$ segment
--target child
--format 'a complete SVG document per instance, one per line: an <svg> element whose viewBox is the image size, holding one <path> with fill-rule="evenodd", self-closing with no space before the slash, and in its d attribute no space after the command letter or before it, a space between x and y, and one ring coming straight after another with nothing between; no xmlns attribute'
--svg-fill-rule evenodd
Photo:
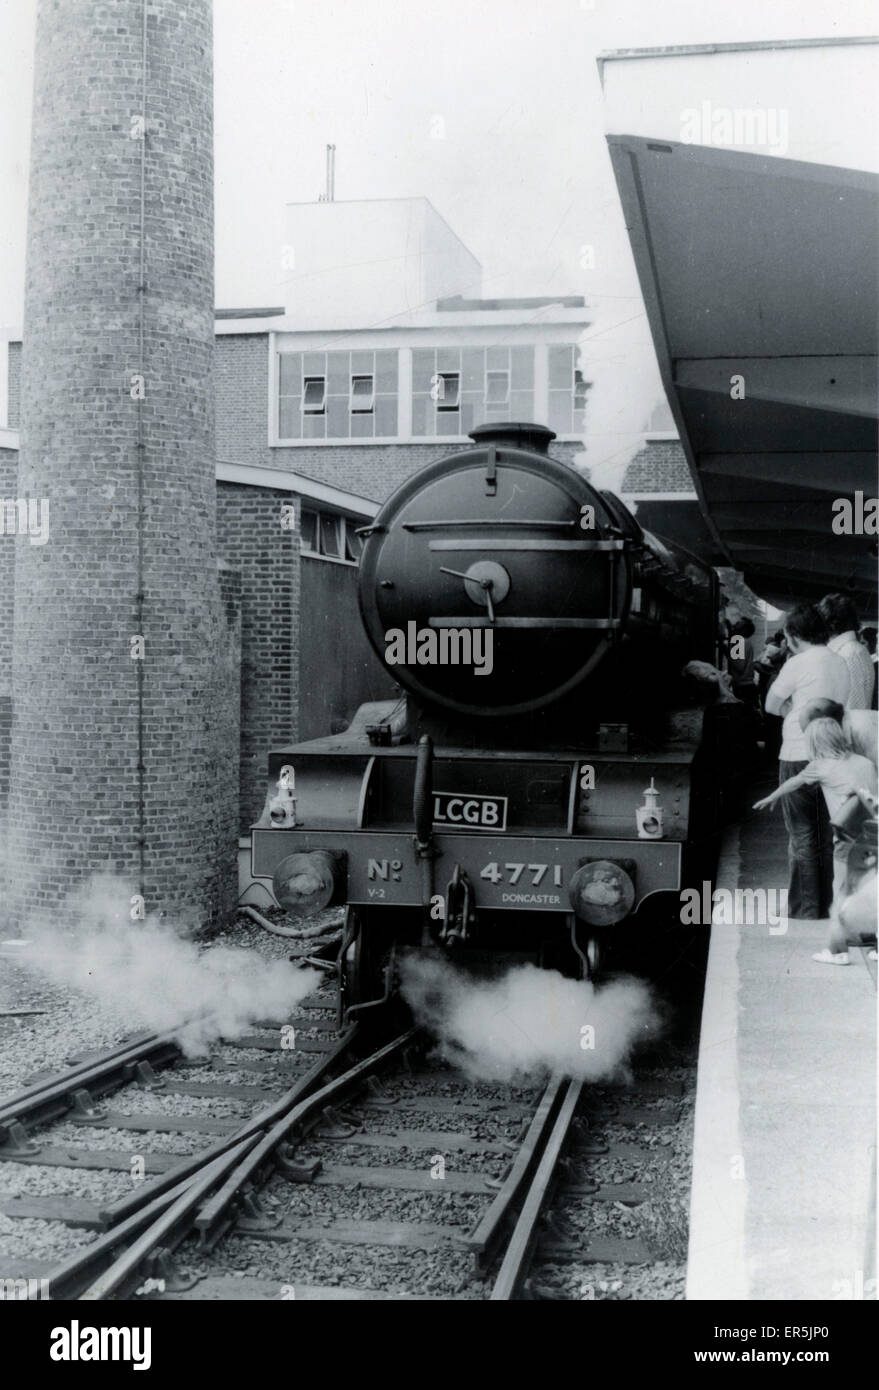
<svg viewBox="0 0 879 1390"><path fill-rule="evenodd" d="M877 792L877 768L870 760L854 752L839 723L829 718L817 718L807 725L805 735L810 761L802 771L782 784L770 795L756 803L754 809L759 810L773 805L776 800L808 784L817 784L821 786L831 823L835 821L847 801L862 788L875 796ZM849 852L852 842L834 827L832 926L829 947L813 955L813 959L820 963L849 965L846 934L839 922L839 913L845 890Z"/></svg>

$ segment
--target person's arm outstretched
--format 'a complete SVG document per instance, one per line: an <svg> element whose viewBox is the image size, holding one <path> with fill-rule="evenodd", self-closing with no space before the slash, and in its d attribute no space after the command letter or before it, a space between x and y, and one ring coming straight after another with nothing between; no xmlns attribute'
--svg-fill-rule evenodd
<svg viewBox="0 0 879 1390"><path fill-rule="evenodd" d="M810 779L806 777L803 772L788 779L779 786L768 796L754 803L753 809L760 810L770 807L782 797L807 784Z"/></svg>

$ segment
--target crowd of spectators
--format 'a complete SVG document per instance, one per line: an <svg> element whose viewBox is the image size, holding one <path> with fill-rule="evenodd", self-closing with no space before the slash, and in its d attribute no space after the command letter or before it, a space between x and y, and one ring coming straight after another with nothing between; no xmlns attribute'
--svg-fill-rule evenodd
<svg viewBox="0 0 879 1390"><path fill-rule="evenodd" d="M725 629L725 665L735 696L755 711L767 755L778 758L779 788L756 804L756 810L781 802L788 838L789 868L788 912L796 920L831 919L829 945L813 957L822 964L849 964L848 942L854 928L843 907L856 888L860 898L871 888L875 903L875 869L869 853L852 854L852 848L875 836L877 781L877 704L876 628L860 627L857 609L848 596L830 593L818 603L793 607L759 654L754 651L755 624L740 614L727 611Z"/></svg>

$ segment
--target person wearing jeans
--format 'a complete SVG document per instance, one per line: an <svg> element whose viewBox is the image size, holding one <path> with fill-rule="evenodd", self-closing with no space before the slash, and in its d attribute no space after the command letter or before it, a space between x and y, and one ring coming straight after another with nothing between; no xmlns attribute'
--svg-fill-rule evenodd
<svg viewBox="0 0 879 1390"><path fill-rule="evenodd" d="M855 837L846 823L846 809L853 803L856 816L865 816L859 796L862 790L873 804L877 791L877 770L875 764L863 755L855 753L839 722L831 717L812 719L806 730L806 744L812 760L799 774L779 786L773 793L755 803L755 810L771 807L777 800L793 796L804 786L811 784L820 786L834 832L833 865L833 903L831 911L831 932L828 946L812 956L819 963L849 965L845 928L840 925L840 911L846 896L850 854Z"/></svg>
<svg viewBox="0 0 879 1390"><path fill-rule="evenodd" d="M827 629L819 610L806 603L790 610L783 626L791 655L766 694L766 713L784 717L779 763L779 785L799 776L810 761L804 732L800 727L800 712L811 700L824 699L845 703L850 684L848 669L842 658L826 647ZM819 786L805 783L783 798L782 806L788 837L790 877L788 908L793 918L815 920L829 916L832 899L833 845L827 809Z"/></svg>

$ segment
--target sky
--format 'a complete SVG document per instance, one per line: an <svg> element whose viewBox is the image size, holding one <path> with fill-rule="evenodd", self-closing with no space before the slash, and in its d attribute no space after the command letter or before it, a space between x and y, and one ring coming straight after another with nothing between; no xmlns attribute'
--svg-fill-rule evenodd
<svg viewBox="0 0 879 1390"><path fill-rule="evenodd" d="M316 199L324 188L325 144L336 144L336 199L427 196L484 266L485 295L584 293L603 335L619 335L618 356L630 341L645 349L646 323L605 142L597 53L622 47L871 34L879 25L873 0L638 0L371 0L215 0L216 302L221 307L278 303L284 203ZM0 0L0 89L4 94L0 124L0 331L21 326L29 127L35 0ZM582 247L593 246L594 265L583 266Z"/></svg>

